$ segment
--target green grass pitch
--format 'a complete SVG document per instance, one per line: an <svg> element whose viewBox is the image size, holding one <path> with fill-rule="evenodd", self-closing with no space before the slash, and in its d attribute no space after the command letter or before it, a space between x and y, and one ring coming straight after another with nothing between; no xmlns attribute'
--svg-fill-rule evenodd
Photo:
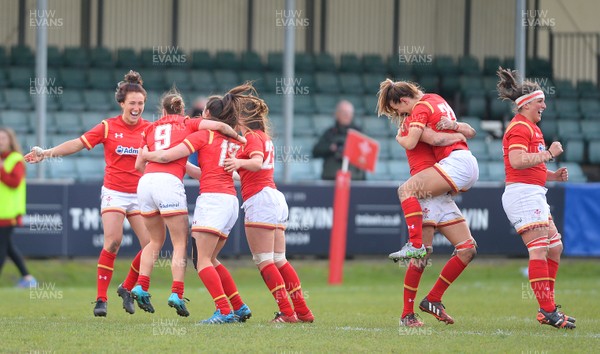
<svg viewBox="0 0 600 354"><path fill-rule="evenodd" d="M567 331L539 325L535 319L537 304L520 269L528 264L526 259L513 260L477 258L448 290L443 300L448 312L457 322L453 325L445 325L417 309L425 323L425 328L409 329L398 326L402 305L402 287L405 268L384 259L364 259L348 261L345 266L345 277L343 286L327 286L327 262L310 260L292 261L301 277L308 303L317 318L314 324L270 324L277 306L249 258L222 261L230 269L244 300L253 311L253 317L247 323L209 326L195 325L198 321L209 317L214 310L210 297L192 268L188 267L185 296L192 301L187 305L192 315L187 318L179 317L166 303L170 290L170 271L168 260L159 260L154 272L150 290L156 313L148 314L137 308L134 315L125 314L115 290L128 268L128 261L121 256L115 265L115 274L109 289L108 318L95 318L92 313L95 290L95 260L29 260L28 265L40 283L35 289L17 289L13 287L18 273L8 261L0 278L0 352L61 353L65 352L154 353L220 352L267 353L347 353L362 352L515 353L598 352L600 345L600 263L596 260L565 259L559 271L557 286L557 299L565 312L577 318L577 330ZM447 257L433 258L422 279L417 302L429 291Z"/></svg>

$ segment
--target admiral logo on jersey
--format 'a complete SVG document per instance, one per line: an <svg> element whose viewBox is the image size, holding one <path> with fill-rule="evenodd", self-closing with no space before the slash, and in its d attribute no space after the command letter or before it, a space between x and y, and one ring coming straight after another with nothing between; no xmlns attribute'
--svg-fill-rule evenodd
<svg viewBox="0 0 600 354"><path fill-rule="evenodd" d="M125 147L121 145L118 145L115 151L118 155L138 155L138 151L139 149L132 147Z"/></svg>

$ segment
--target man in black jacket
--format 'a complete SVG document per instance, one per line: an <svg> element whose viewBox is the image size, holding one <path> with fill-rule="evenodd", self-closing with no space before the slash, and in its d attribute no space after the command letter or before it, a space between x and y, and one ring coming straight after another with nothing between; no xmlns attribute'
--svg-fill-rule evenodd
<svg viewBox="0 0 600 354"><path fill-rule="evenodd" d="M354 112L354 108L351 102L343 100L337 104L335 115L336 120L335 125L325 131L313 148L313 157L318 158L323 158L323 163L322 180L335 180L337 171L341 168L343 158L343 154L347 133L350 128L361 131L360 129L352 123ZM352 180L365 180L365 172L350 165L348 170L351 172Z"/></svg>

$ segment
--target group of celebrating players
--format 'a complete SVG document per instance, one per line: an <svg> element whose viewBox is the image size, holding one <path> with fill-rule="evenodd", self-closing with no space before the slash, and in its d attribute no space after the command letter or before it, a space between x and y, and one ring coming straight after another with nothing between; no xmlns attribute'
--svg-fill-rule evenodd
<svg viewBox="0 0 600 354"><path fill-rule="evenodd" d="M114 263L122 238L123 221L127 217L143 248L133 260L127 278L119 285L117 293L123 300L123 308L129 313L135 313L134 300L146 312L155 312L148 293L153 266L165 241L167 227L173 244L172 267L172 293L166 302L181 316L190 316L183 296L189 226L186 194L182 180L185 173L200 180L200 194L197 199L191 228L194 267L215 303L216 311L203 324L243 322L252 316L250 308L244 303L228 270L217 258L238 216L239 206L232 175L239 176L245 215L245 232L254 261L279 308L273 322L313 322L315 318L305 302L297 273L285 257L285 224L288 218L287 204L282 193L278 191L273 180L274 146L269 134L268 107L249 83L233 88L223 96L211 96L200 119L185 117L185 104L180 94L173 90L164 95L161 103L162 117L154 123L141 119L147 94L138 73L130 71L118 85L115 97L122 109L121 115L103 121L80 137L46 150L34 149L24 158L35 164L47 157L64 156L104 143L106 167L101 197L101 209L104 232L104 245L98 261L97 295L94 316L107 316L107 290L112 276ZM476 242L452 196L470 189L479 177L478 163L465 142L477 133L466 123L458 122L450 105L439 95L426 93L414 82L386 80L379 85L377 112L393 120L399 128L395 139L406 150L411 176L397 191L408 227L409 241L402 249L389 255L393 261L409 260L404 281L404 304L400 324L418 328L424 324L414 313L414 303L420 280L431 252L434 232L436 228L455 246L455 253L443 268L434 286L418 305L421 310L448 324L455 323L442 304L442 296L476 255ZM556 141L546 150L543 136L537 124L545 107L544 93L538 84L528 81L520 82L516 71L499 68L499 98L514 101L516 114L506 129L503 140L506 186L502 201L505 212L529 251L528 272L531 286L539 305L537 321L558 328L575 329L575 319L561 312L554 298L554 286L562 251L561 236L553 222L546 199L546 181L567 181L569 172L564 168L549 172L544 163L562 154L562 145ZM199 167L187 162L187 155L198 152Z"/></svg>
<svg viewBox="0 0 600 354"><path fill-rule="evenodd" d="M314 316L305 301L298 275L285 256L285 227L288 217L288 208L283 194L277 190L273 177L275 148L269 135L268 107L249 83L236 87L222 96L211 96L201 117L193 119L185 116L185 102L176 90L165 93L161 101L162 117L153 123L141 118L147 95L138 72L130 71L118 85L115 96L122 109L121 115L103 121L80 137L46 150L36 147L25 156L26 162L37 163L48 157L65 156L103 143L106 166L101 196L101 211L105 237L97 268L97 293L94 316L107 316L107 290L111 280L116 256L123 236L123 223L126 216L139 239L142 249L133 260L127 278L118 286L117 293L122 298L124 310L132 315L135 311L134 300L143 311L154 312L148 291L153 266L165 241L167 227L173 246L171 267L173 276L172 291L167 302L181 316L190 316L183 296L189 225L186 195L182 180L186 172L200 181L200 194L197 199L192 225L193 262L198 274L214 301L216 309L213 315L200 323L209 324L243 322L252 316L250 308L244 303L228 270L217 258L238 216L239 206L232 175L235 171L241 181L246 233L254 261L279 308L272 322L314 322ZM199 167L187 162L187 155L198 152Z"/></svg>

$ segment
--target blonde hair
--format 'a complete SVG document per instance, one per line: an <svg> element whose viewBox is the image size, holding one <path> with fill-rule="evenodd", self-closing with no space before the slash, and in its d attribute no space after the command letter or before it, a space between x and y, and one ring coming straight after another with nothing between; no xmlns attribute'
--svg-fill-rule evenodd
<svg viewBox="0 0 600 354"><path fill-rule="evenodd" d="M162 95L160 109L165 111L168 114L173 114L184 115L185 109L185 103L181 95L176 88L173 88L167 92Z"/></svg>
<svg viewBox="0 0 600 354"><path fill-rule="evenodd" d="M401 98L407 97L412 98L418 97L423 90L418 84L408 81L399 81L395 82L390 79L386 79L385 81L381 82L379 91L378 91L377 114L379 116L386 116L398 125L400 125L405 116L399 116L397 111L391 107L391 103L399 103Z"/></svg>
<svg viewBox="0 0 600 354"><path fill-rule="evenodd" d="M11 153L12 152L16 152L20 154L22 154L22 150L20 145L16 137L16 135L13 129L8 127L0 127L0 132L4 132L8 135L9 139L9 144Z"/></svg>

